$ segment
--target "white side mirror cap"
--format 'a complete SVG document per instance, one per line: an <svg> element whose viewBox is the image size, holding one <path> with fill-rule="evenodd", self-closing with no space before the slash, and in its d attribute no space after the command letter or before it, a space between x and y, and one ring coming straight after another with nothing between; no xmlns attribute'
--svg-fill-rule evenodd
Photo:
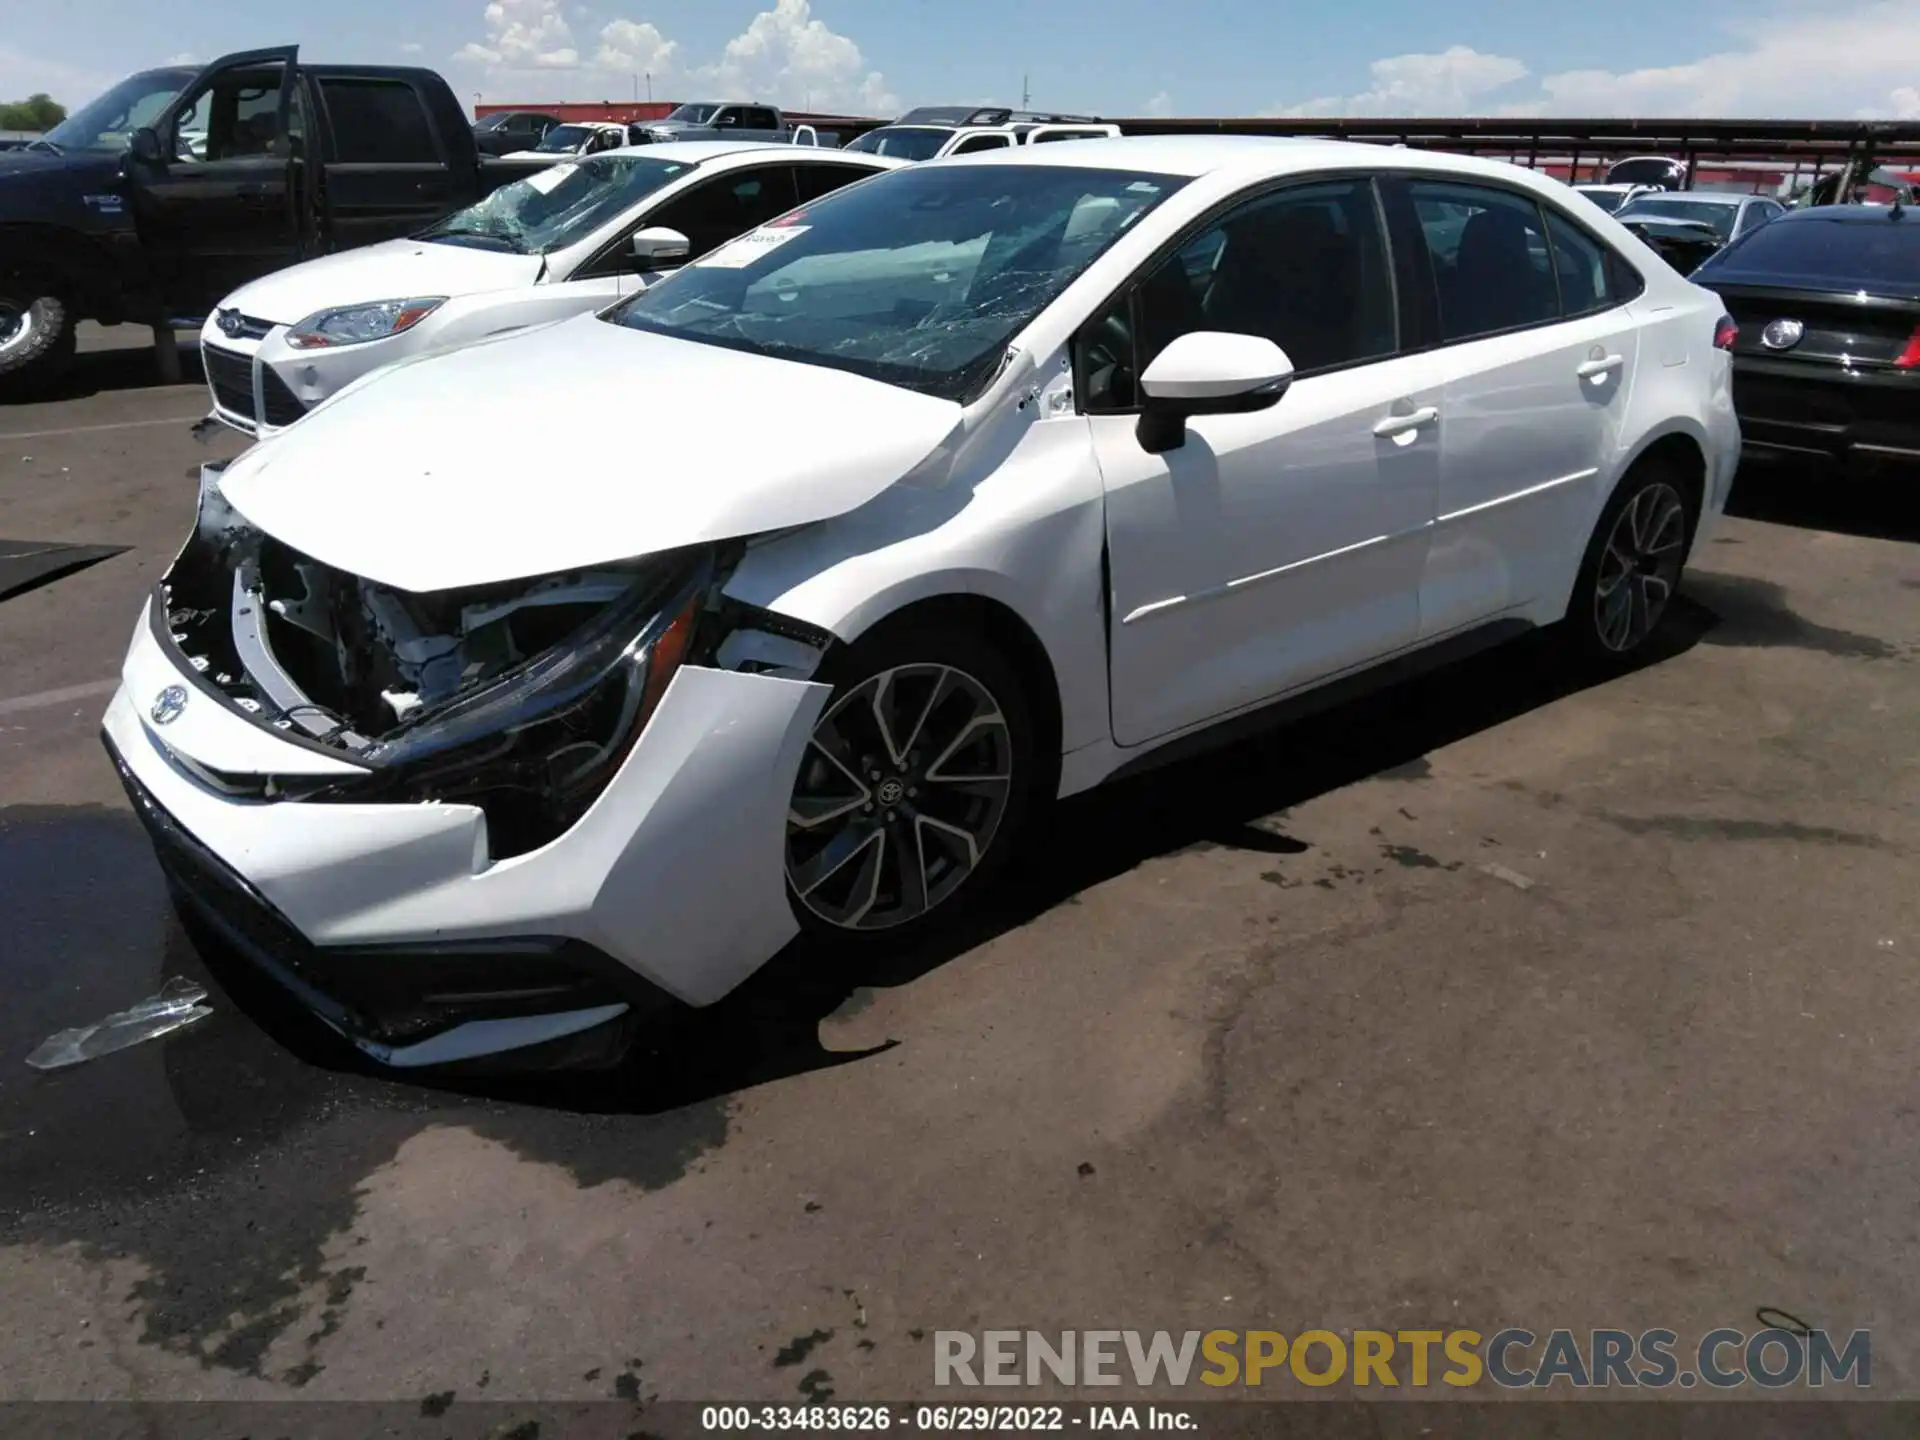
<svg viewBox="0 0 1920 1440"><path fill-rule="evenodd" d="M630 241L630 252L635 260L653 266L686 260L690 251L690 239L683 233L667 227L646 227L634 233Z"/></svg>
<svg viewBox="0 0 1920 1440"><path fill-rule="evenodd" d="M1224 332L1196 331L1180 336L1166 346L1141 375L1141 389L1150 400L1206 408L1208 403L1281 392L1293 378L1293 366L1283 350L1269 338Z"/></svg>

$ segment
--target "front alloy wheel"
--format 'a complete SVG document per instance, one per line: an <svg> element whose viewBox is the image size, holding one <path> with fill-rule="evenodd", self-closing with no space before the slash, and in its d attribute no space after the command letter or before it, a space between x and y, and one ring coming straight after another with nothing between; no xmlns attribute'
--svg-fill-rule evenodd
<svg viewBox="0 0 1920 1440"><path fill-rule="evenodd" d="M1003 703L990 682L953 663L915 662L882 667L835 695L813 730L790 803L786 840L786 872L792 892L807 914L827 928L866 932L897 929L926 916L981 871L1001 835L1023 776L1017 730L1023 721L1013 694Z"/></svg>
<svg viewBox="0 0 1920 1440"><path fill-rule="evenodd" d="M1641 487L1616 517L1601 554L1593 598L1595 635L1602 647L1622 656L1638 648L1657 626L1680 580L1688 528L1685 504L1673 487L1661 481Z"/></svg>

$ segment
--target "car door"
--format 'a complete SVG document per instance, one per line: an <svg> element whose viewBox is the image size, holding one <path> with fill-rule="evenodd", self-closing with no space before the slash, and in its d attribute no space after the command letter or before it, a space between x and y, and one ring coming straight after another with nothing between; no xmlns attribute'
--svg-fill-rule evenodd
<svg viewBox="0 0 1920 1440"><path fill-rule="evenodd" d="M1082 332L1076 378L1105 486L1112 614L1110 645L1113 735L1123 746L1144 743L1358 666L1412 643L1418 632L1418 595L1439 472L1438 394L1431 355L1401 355L1390 256L1373 184L1360 176L1292 184L1243 200L1201 225L1146 271ZM1267 335L1288 352L1297 376L1277 405L1259 412L1194 417L1182 447L1151 455L1139 443L1137 375L1168 341L1198 329Z"/></svg>
<svg viewBox="0 0 1920 1440"><path fill-rule="evenodd" d="M1605 246L1566 214L1521 190L1454 180L1406 178L1395 236L1425 255L1418 269L1437 305L1445 441L1435 522L1420 594L1421 634L1432 639L1525 607L1565 580L1570 552L1583 548L1595 490L1610 481L1638 360L1639 331L1634 316L1615 298L1615 267Z"/></svg>
<svg viewBox="0 0 1920 1440"><path fill-rule="evenodd" d="M299 143L305 120L297 108L297 46L231 54L205 68L155 119L156 156L128 155L127 175L138 231L169 308L184 315L203 315L233 288L301 258Z"/></svg>
<svg viewBox="0 0 1920 1440"><path fill-rule="evenodd" d="M322 162L323 217L330 249L346 249L410 234L454 208L453 176L420 93L406 79L320 72L314 82L325 121Z"/></svg>

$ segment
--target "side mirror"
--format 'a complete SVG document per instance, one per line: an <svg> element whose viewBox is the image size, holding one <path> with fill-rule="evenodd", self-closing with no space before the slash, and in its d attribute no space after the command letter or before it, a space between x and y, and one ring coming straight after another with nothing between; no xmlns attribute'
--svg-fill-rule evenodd
<svg viewBox="0 0 1920 1440"><path fill-rule="evenodd" d="M140 127L133 132L129 139L129 150L133 157L143 162L154 164L163 164L166 158L157 133L150 127Z"/></svg>
<svg viewBox="0 0 1920 1440"><path fill-rule="evenodd" d="M639 267L645 269L656 269L686 261L690 251L690 240L684 233L665 227L646 227L634 233L630 241L630 253Z"/></svg>
<svg viewBox="0 0 1920 1440"><path fill-rule="evenodd" d="M1176 338L1148 365L1139 382L1145 401L1136 433L1147 453L1163 453L1185 444L1187 417L1204 414L1249 413L1275 406L1293 380L1293 366L1283 350L1268 338L1221 332L1197 331Z"/></svg>

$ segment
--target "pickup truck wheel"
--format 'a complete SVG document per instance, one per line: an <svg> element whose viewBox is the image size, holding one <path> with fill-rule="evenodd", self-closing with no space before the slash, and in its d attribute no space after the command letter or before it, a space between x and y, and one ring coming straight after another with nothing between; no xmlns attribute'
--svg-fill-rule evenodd
<svg viewBox="0 0 1920 1440"><path fill-rule="evenodd" d="M71 360L75 347L74 322L64 298L44 284L0 277L0 381L10 389L40 385L58 376Z"/></svg>

